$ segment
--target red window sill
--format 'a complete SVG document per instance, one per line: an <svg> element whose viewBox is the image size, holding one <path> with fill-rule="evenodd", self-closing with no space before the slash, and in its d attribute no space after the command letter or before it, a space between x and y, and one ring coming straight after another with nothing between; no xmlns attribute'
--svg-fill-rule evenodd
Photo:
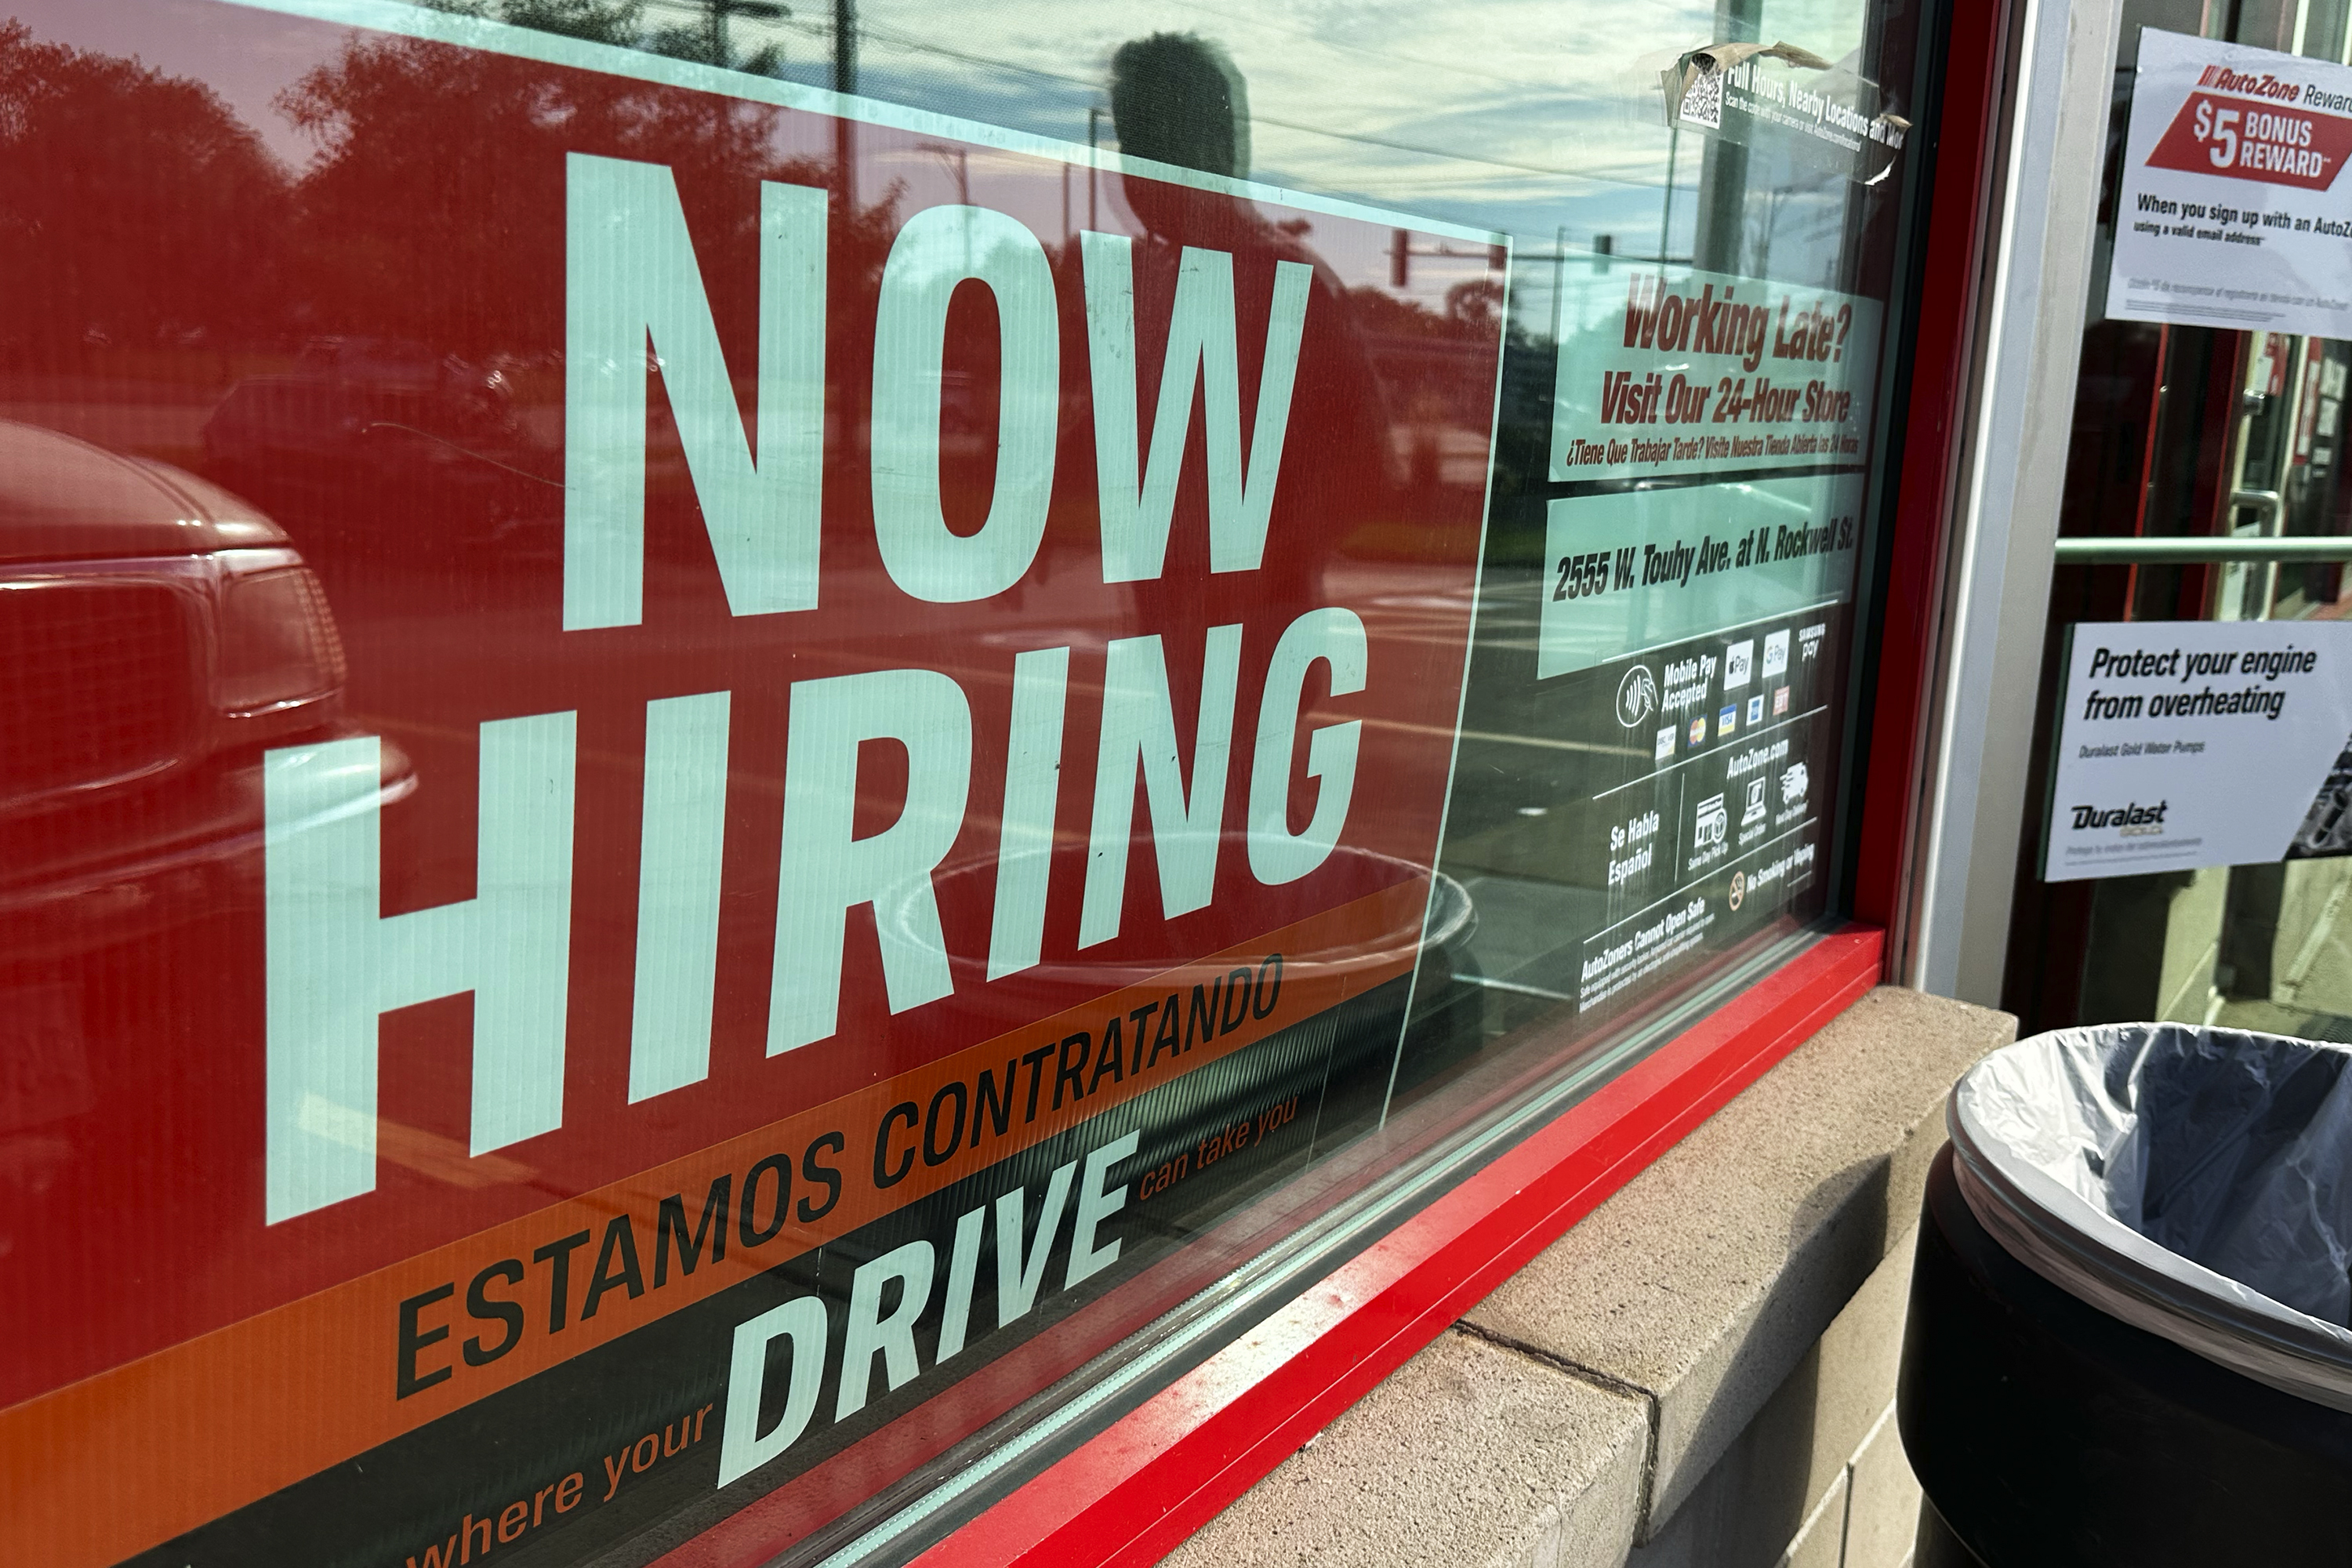
<svg viewBox="0 0 2352 1568"><path fill-rule="evenodd" d="M1245 1335L917 1559L923 1568L1150 1563L1209 1520L1654 1160L1880 981L1885 933L1875 927L1851 926L1832 933L1486 1167Z"/></svg>

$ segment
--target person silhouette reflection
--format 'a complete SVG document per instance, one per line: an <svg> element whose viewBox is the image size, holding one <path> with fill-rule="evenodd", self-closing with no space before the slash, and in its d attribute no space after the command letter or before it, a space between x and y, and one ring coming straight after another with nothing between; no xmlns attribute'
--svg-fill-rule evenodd
<svg viewBox="0 0 2352 1568"><path fill-rule="evenodd" d="M1274 513L1254 599L1289 618L1329 601L1324 570L1343 541L1363 523L1393 518L1399 499L1381 385L1359 330L1356 308L1338 273L1303 239L1308 222L1270 223L1254 202L1223 184L1249 178L1251 148L1247 83L1223 47L1197 35L1162 32L1125 43L1113 54L1108 90L1113 125L1122 156L1216 176L1216 183L1183 184L1147 169L1123 174L1120 193L1141 229L1133 253L1143 392L1157 389L1164 336L1141 323L1166 321L1185 248L1220 249L1233 255L1245 437L1254 424L1255 395L1277 261L1305 262L1313 272Z"/></svg>
<svg viewBox="0 0 2352 1568"><path fill-rule="evenodd" d="M1157 388L1165 341L1155 325L1167 320L1185 248L1222 249L1233 255L1244 433L1253 428L1258 373L1277 262L1307 263L1312 276L1278 486L1262 566L1245 587L1227 577L1207 579L1202 589L1220 599L1246 598L1255 636L1326 605L1348 605L1371 619L1383 584L1396 585L1395 564L1372 562L1354 542L1369 525L1435 525L1404 488L1383 386L1368 342L1375 329L1334 268L1305 241L1308 219L1274 222L1228 183L1250 177L1250 120L1246 82L1223 48L1195 35L1161 32L1124 44L1112 55L1109 100L1121 156L1149 163L1122 174L1121 193L1140 230L1134 249L1139 372L1145 395ZM1378 1028L1341 1045L1327 1079L1326 1125L1336 1130L1375 1113L1391 1079L1391 1050L1403 1051L1393 1082L1407 1091L1479 1048L1479 990L1460 981L1469 955L1433 952L1423 962L1435 967L1408 1041ZM1153 164L1196 171L1214 179L1191 184ZM1416 375L1402 391L1427 396L1427 384Z"/></svg>
<svg viewBox="0 0 2352 1568"><path fill-rule="evenodd" d="M1194 35L1162 32L1122 45L1112 57L1109 92L1115 131L1123 153L1234 179L1246 179L1250 173L1250 126L1246 81L1227 53L1217 44Z"/></svg>

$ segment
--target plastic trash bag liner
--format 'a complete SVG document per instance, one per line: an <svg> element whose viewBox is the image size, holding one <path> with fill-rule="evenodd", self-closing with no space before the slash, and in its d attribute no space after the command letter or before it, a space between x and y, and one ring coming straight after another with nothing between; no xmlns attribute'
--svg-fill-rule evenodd
<svg viewBox="0 0 2352 1568"><path fill-rule="evenodd" d="M2352 1051L2328 1044L2264 1034L2170 1024L2136 1024L2053 1031L1998 1051L1959 1080L1948 1110L1959 1187L1971 1210L2005 1249L2048 1279L2111 1315L2284 1391L2352 1412Z"/></svg>

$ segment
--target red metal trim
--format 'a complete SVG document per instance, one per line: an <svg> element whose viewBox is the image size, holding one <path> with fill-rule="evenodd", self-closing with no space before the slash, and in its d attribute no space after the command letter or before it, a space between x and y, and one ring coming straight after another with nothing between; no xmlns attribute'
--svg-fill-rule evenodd
<svg viewBox="0 0 2352 1568"><path fill-rule="evenodd" d="M1147 1564L1215 1514L1664 1152L1877 983L1884 958L1884 931L1851 926L1827 937L1467 1180L1255 1330L916 1560L922 1568Z"/></svg>
<svg viewBox="0 0 2352 1568"><path fill-rule="evenodd" d="M1990 209L2001 110L2000 79L2010 6L1990 5L1952 6L1916 332L1909 371L1910 401L1904 441L1904 465L1888 544L1890 555L1858 839L1853 908L1857 919L1893 928L1905 901L1933 689L1946 542L1959 500L1964 421L1969 405L1979 280L1992 227Z"/></svg>

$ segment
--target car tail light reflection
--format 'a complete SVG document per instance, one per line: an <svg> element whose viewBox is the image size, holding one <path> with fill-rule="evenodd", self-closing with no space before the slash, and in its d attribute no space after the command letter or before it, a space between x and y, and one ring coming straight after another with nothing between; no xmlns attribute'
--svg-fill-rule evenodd
<svg viewBox="0 0 2352 1568"><path fill-rule="evenodd" d="M342 650L321 588L308 568L287 563L287 552L254 552L271 562L259 569L242 569L233 560L223 584L214 688L215 708L232 716L259 713L324 697L341 688L344 675Z"/></svg>

